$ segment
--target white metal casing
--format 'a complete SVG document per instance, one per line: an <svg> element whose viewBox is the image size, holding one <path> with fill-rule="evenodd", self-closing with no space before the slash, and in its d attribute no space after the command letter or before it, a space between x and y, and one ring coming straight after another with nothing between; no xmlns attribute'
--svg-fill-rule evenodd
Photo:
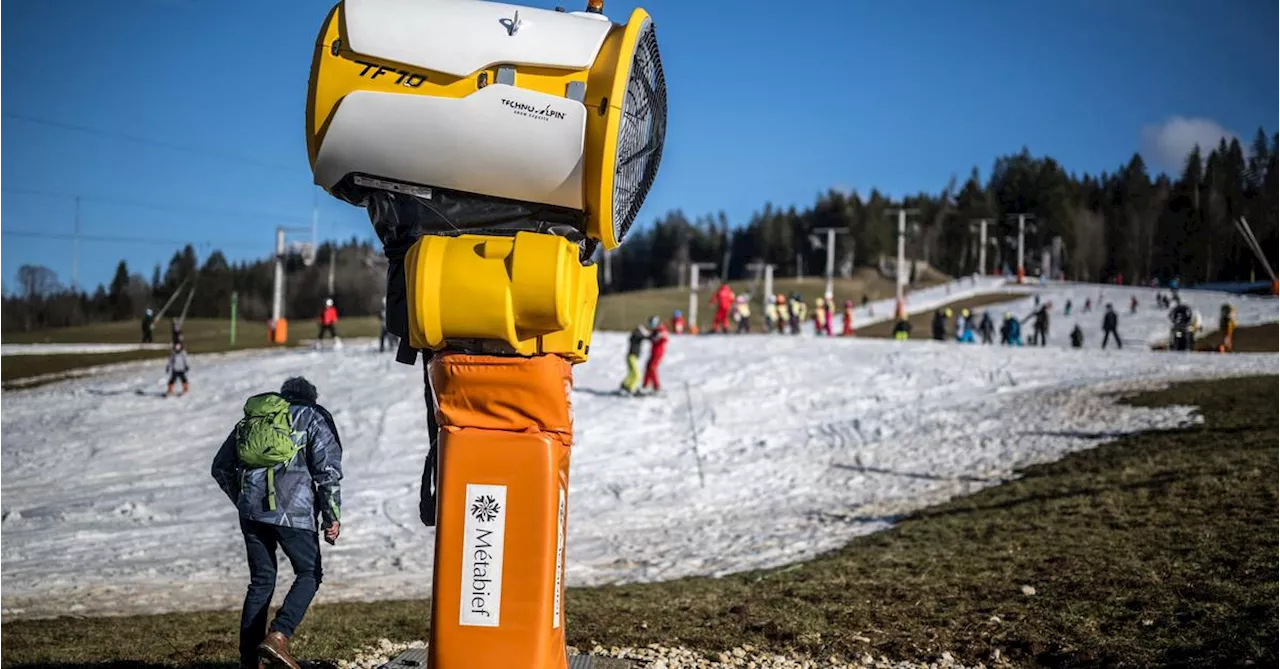
<svg viewBox="0 0 1280 669"><path fill-rule="evenodd" d="M592 17L482 0L345 0L346 29L350 48L359 53L457 76L465 76L496 64L542 66L581 70L588 68L594 61L611 27L611 22Z"/></svg>
<svg viewBox="0 0 1280 669"><path fill-rule="evenodd" d="M462 99L359 91L344 96L319 146L314 170L315 182L328 189L353 172L409 183L575 209L584 209L583 154L587 110L579 101L494 82ZM462 77L496 65L536 66L586 71L593 63L613 24L601 15L578 15L481 0L344 0L346 45L355 53Z"/></svg>
<svg viewBox="0 0 1280 669"><path fill-rule="evenodd" d="M576 209L584 207L582 164L586 108L576 101L495 83L465 98L457 99L357 91L348 95L339 106L321 145L315 167L315 181L328 189L349 173L361 173L405 182Z"/></svg>

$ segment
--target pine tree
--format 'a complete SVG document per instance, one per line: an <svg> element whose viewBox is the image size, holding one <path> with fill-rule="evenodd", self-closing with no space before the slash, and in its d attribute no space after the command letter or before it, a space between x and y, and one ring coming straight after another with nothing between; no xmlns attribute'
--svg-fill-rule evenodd
<svg viewBox="0 0 1280 669"><path fill-rule="evenodd" d="M133 317L133 309L132 298L129 292L129 285L130 279L126 263L123 259L118 264L106 296L106 301L109 306L108 310L112 320L124 320Z"/></svg>

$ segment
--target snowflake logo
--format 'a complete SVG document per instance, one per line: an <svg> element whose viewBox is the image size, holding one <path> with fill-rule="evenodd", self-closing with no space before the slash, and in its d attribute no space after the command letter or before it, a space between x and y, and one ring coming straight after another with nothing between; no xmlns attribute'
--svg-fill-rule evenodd
<svg viewBox="0 0 1280 669"><path fill-rule="evenodd" d="M482 495L475 500L471 506L470 513L478 520L482 522L489 522L495 519L500 512L500 506L495 498L489 495Z"/></svg>

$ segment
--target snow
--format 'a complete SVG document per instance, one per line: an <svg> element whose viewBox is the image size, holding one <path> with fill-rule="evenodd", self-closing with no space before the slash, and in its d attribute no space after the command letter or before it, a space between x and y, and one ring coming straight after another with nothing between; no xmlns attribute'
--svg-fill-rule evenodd
<svg viewBox="0 0 1280 669"><path fill-rule="evenodd" d="M1078 323L1085 335L1085 348L1100 347L1102 340L1102 324L1105 303L1111 302L1118 315L1119 333L1126 346L1148 347L1154 344L1168 344L1170 333L1169 310L1158 307L1155 298L1157 292L1170 293L1167 289L1058 282L1049 282L1042 286L1003 287L999 292L1009 292L1014 299L1010 302L987 307L996 323L1008 312L1021 319L1031 314L1036 308L1034 301L1036 294L1051 305L1049 346L1070 347L1070 331ZM1238 328L1276 322L1280 317L1280 304L1274 296L1235 295L1212 291L1180 290L1179 299L1202 315L1202 329L1199 338L1218 331L1220 307L1227 301L1236 306ZM1030 321L1022 327L1024 345L1029 341L1032 330ZM1067 299L1072 301L1073 309L1070 317L1063 314ZM1136 296L1139 303L1136 313L1130 313L1130 300ZM1083 311L1086 299L1092 299L1092 312ZM981 317L981 307L974 314ZM953 324L948 324L949 332L953 331ZM1025 292L1025 296L1014 293Z"/></svg>
<svg viewBox="0 0 1280 669"><path fill-rule="evenodd" d="M35 343L31 344L0 344L0 355L4 356L17 355L91 354L97 354L146 350L168 350L171 346L164 344L122 344L100 343Z"/></svg>
<svg viewBox="0 0 1280 669"><path fill-rule="evenodd" d="M782 336L676 337L667 351L661 395L625 399L612 393L623 376L624 334L596 334L590 362L577 368L573 399L577 433L570 480L567 575L569 585L633 582L725 573L788 564L839 547L853 537L883 529L910 511L1007 480L1022 466L1054 460L1134 431L1176 427L1197 420L1193 407L1140 408L1116 404L1115 394L1182 379L1277 373L1276 354L1181 354L1126 348L1080 351L1057 347L1012 349L947 343ZM165 399L156 396L162 362L116 365L101 374L3 394L0 435L4 481L1 562L5 617L237 608L248 574L234 509L207 473L214 452L237 420L244 399L298 373L312 379L338 424L345 447L344 536L326 555L320 601L421 597L430 593L433 534L417 521L417 498L426 442L421 368L396 364L367 340L347 340L341 351L269 350L192 358L192 395ZM1130 319L1116 292L1125 338L1156 334L1164 314L1145 301L1146 314ZM1064 297L1097 288L1050 284L1040 294L1055 305L1051 343L1061 342L1069 328L1059 314ZM1244 300L1235 296L1244 323L1276 320L1276 299ZM1217 294L1195 304L1216 325Z"/></svg>

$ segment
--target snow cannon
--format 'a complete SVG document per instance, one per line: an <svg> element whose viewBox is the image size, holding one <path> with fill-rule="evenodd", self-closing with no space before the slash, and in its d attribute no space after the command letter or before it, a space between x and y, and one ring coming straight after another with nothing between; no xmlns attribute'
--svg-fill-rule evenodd
<svg viewBox="0 0 1280 669"><path fill-rule="evenodd" d="M568 477L572 439L572 367L588 357L598 294L595 252L623 243L656 177L666 132L666 87L653 22L643 9L635 9L626 24L615 24L604 15L602 0L589 0L585 11L552 11L480 0L343 0L327 15L314 51L306 110L308 152L315 182L337 198L366 209L388 259L386 328L401 339L397 360L412 365L420 352L427 358L428 422L434 438L427 455L435 495L424 493L423 522L436 527L428 666L434 669L482 667L567 668L563 606Z"/></svg>
<svg viewBox="0 0 1280 669"><path fill-rule="evenodd" d="M338 198L367 209L383 241L399 248L426 236L412 253L403 250L411 308L402 311L419 316L401 327L414 348L440 350L449 339L499 340L518 354L554 353L585 361L597 292L595 249L614 249L625 239L657 175L666 129L666 87L653 22L643 9L634 10L625 26L611 23L595 0L582 12L553 11L480 0L343 0L327 16L314 53L307 102L308 153L316 183ZM389 307L395 312L401 290L389 290Z"/></svg>

